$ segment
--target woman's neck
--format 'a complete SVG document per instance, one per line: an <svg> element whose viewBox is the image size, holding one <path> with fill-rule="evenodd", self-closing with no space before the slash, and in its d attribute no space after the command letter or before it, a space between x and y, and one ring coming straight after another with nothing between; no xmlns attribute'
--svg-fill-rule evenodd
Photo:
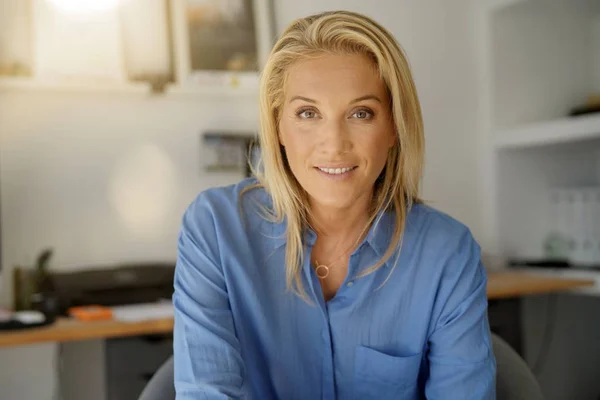
<svg viewBox="0 0 600 400"><path fill-rule="evenodd" d="M358 241L364 232L369 218L369 213L371 205L371 196L364 196L360 198L349 207L341 208L319 204L313 200L311 203L311 217L310 222L319 237L329 239L333 242L346 242L349 240L354 240Z"/></svg>

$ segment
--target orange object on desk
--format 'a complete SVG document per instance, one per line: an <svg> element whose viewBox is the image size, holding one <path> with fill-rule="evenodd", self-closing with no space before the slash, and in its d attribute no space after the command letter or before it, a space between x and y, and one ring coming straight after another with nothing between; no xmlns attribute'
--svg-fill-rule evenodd
<svg viewBox="0 0 600 400"><path fill-rule="evenodd" d="M85 321L108 320L112 319L112 312L110 308L102 306L96 305L90 305L86 306L82 306L72 307L68 309L68 314L78 320Z"/></svg>

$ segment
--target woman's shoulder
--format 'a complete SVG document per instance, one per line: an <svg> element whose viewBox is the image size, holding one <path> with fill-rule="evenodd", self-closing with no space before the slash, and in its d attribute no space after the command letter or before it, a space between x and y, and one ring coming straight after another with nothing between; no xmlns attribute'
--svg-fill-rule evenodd
<svg viewBox="0 0 600 400"><path fill-rule="evenodd" d="M445 213L430 206L420 204L415 206L411 212L407 226L407 230L410 243L407 247L415 254L418 254L420 258L419 269L423 270L425 276L434 281L444 281L452 286L454 282L464 276L476 277L481 273L480 259L481 255L481 248L475 239L471 231L465 224Z"/></svg>
<svg viewBox="0 0 600 400"><path fill-rule="evenodd" d="M225 221L232 218L238 218L242 215L249 215L251 209L255 209L259 206L268 206L270 198L256 178L246 178L237 183L229 185L209 188L200 192L187 208L185 212L185 216L210 217L216 221Z"/></svg>
<svg viewBox="0 0 600 400"><path fill-rule="evenodd" d="M428 246L447 246L454 243L457 244L464 241L474 241L472 233L467 225L455 218L429 205L421 203L413 205L407 221L407 232L428 243Z"/></svg>

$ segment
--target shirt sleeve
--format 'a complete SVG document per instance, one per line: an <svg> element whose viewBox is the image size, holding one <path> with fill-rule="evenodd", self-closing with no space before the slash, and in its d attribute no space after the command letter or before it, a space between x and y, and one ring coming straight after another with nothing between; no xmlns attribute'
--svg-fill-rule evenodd
<svg viewBox="0 0 600 400"><path fill-rule="evenodd" d="M425 390L427 399L455 399L492 400L496 398L495 390L496 363L491 347L489 324L487 317L487 299L486 290L487 278L481 260L480 248L467 230L453 250L445 257L442 275L437 295L437 320L428 341L428 349L429 375Z"/></svg>
<svg viewBox="0 0 600 400"><path fill-rule="evenodd" d="M178 241L178 254L175 272L173 302L175 311L174 340L174 378L177 400L200 400L249 399L244 384L245 367L240 352L240 345L235 333L232 314L229 304L227 288L218 256L218 245L216 237L215 220L208 206L199 199L187 211L183 219Z"/></svg>

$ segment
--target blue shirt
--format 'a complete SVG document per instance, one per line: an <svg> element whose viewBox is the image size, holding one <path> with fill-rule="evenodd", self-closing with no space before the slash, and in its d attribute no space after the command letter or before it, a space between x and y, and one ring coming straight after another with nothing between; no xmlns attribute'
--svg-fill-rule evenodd
<svg viewBox="0 0 600 400"><path fill-rule="evenodd" d="M414 205L408 215L402 248L396 267L392 268L394 256L382 268L364 277L354 278L360 271L373 265L382 257L389 244L393 227L393 214L384 212L380 223L371 228L366 238L350 257L348 276L333 298L325 303L318 279L310 263L310 252L317 236L312 230L306 233L306 252L302 275L312 305L285 288L285 223L275 223L263 218L257 204L270 205L270 198L263 189L253 189L240 197L240 191L255 180L244 180L240 184L205 191L186 209L179 238L173 300L175 309L174 348L177 400L229 399L280 400L351 399L495 399L495 361L491 348L487 317L486 276L480 260L480 249L465 226L448 216L424 205Z"/></svg>

